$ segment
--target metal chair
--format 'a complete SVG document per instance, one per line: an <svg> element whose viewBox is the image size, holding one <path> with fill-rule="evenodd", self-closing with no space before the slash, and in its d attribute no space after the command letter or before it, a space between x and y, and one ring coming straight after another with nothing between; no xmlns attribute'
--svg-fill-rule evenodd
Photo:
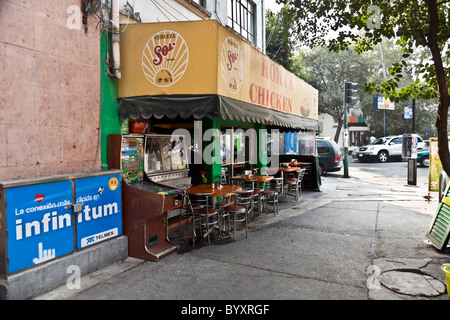
<svg viewBox="0 0 450 320"><path fill-rule="evenodd" d="M245 189L238 191L233 191L233 198L234 203L225 207L224 210L229 215L229 219L233 222L234 230L234 240L236 240L237 224L239 222L245 222L245 229L246 239L248 236L248 213L250 209L251 211L252 205L252 200L253 196L252 194L254 190Z"/></svg>
<svg viewBox="0 0 450 320"><path fill-rule="evenodd" d="M266 182L257 182L253 194L253 204L252 217L253 219L253 214L256 208L257 215L258 214L262 213L263 205L263 196L262 192L266 189Z"/></svg>
<svg viewBox="0 0 450 320"><path fill-rule="evenodd" d="M188 227L188 223L187 223L192 216L191 207L191 206L188 202L189 198L186 193L185 189L186 189L192 186L192 184L180 184L182 185L177 185L176 188L181 189L183 192L183 206L180 208L179 221L178 231L180 231L181 223L183 218L187 219L186 224L186 230ZM199 205L196 209L197 209L201 208L200 207Z"/></svg>
<svg viewBox="0 0 450 320"><path fill-rule="evenodd" d="M302 165L302 169L305 169L305 174L302 183L302 187L308 187L308 188L312 187L312 164Z"/></svg>
<svg viewBox="0 0 450 320"><path fill-rule="evenodd" d="M228 184L229 175L228 172L228 168L224 167L222 167L221 170L221 174L220 183L224 185Z"/></svg>
<svg viewBox="0 0 450 320"><path fill-rule="evenodd" d="M226 207L232 204L231 197L230 195L226 197L222 197L221 202L217 202L215 203L215 207L219 214L219 227L221 232L223 233L227 232L225 230L225 220L228 220L228 233L230 233L230 224L229 213L225 211L225 207Z"/></svg>
<svg viewBox="0 0 450 320"><path fill-rule="evenodd" d="M195 245L196 231L196 227L198 224L200 233L203 239L202 231L203 227L207 229L205 235L208 240L208 244L211 244L210 235L212 229L215 225L219 223L218 215L218 211L216 209L209 206L209 194L202 194L196 193L194 194L188 194L189 197L195 195L198 202L193 202L189 201L192 214L193 218L193 245ZM200 203L201 207L196 209L191 205L194 203ZM221 236L220 232L219 234L220 238Z"/></svg>
<svg viewBox="0 0 450 320"><path fill-rule="evenodd" d="M304 176L306 170L304 169L298 169L297 171L297 175L296 179L289 179L284 182L285 190L285 194L288 195L295 196L295 201L297 202L301 196L301 188L302 180ZM295 194L290 193L290 192L294 192Z"/></svg>
<svg viewBox="0 0 450 320"><path fill-rule="evenodd" d="M251 204L251 217L253 220L254 216L254 209L256 208L258 212L260 211L261 207L260 201L262 188L255 188L255 184L257 183L257 179L249 179L244 181L243 186L246 189L250 189L254 191L252 191Z"/></svg>
<svg viewBox="0 0 450 320"><path fill-rule="evenodd" d="M263 207L262 211L266 213L267 215L267 202L271 201L273 203L274 209L274 216L275 216L279 213L278 200L279 194L283 192L283 178L279 177L281 178L274 178L273 181L273 185L271 189L265 190L261 192L263 197Z"/></svg>

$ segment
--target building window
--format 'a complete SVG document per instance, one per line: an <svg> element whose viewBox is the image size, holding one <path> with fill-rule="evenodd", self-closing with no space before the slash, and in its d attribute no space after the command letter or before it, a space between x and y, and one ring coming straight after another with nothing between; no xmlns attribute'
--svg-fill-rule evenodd
<svg viewBox="0 0 450 320"><path fill-rule="evenodd" d="M176 1L193 12L197 14L201 17L205 19L209 19L211 17L211 13L207 10L206 9L206 0L174 0ZM154 2L156 1L151 1Z"/></svg>
<svg viewBox="0 0 450 320"><path fill-rule="evenodd" d="M246 0L228 0L228 26L240 34L245 38L250 41L254 43L255 15L255 5L252 1Z"/></svg>
<svg viewBox="0 0 450 320"><path fill-rule="evenodd" d="M194 0L192 1L203 7L205 7L205 0Z"/></svg>

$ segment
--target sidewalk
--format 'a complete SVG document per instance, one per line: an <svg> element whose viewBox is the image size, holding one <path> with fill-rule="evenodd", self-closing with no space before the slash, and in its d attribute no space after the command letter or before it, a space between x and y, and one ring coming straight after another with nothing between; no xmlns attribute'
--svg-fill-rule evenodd
<svg viewBox="0 0 450 320"><path fill-rule="evenodd" d="M179 254L172 254L157 262L152 262L129 258L81 278L80 289L68 289L66 285L34 299L141 300L149 299L194 300L234 300L238 299L285 300L299 299L352 300L423 300L447 300L445 276L441 268L442 263L450 263L450 253L437 251L424 237L437 208L437 195L428 202L424 198L428 193L424 181L418 181L418 186L405 186L406 182L393 179L373 178L369 184L362 173L352 169L351 178L342 178L342 173L323 177L323 192L304 191L302 200L290 207L283 209L276 218L271 214L257 216L249 225L249 237L245 238L243 233L238 234L238 239L201 247Z"/></svg>

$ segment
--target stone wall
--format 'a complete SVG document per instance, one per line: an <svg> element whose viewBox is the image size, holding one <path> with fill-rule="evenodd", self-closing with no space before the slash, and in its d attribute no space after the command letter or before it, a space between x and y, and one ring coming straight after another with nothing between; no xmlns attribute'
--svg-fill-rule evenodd
<svg viewBox="0 0 450 320"><path fill-rule="evenodd" d="M98 20L93 17L88 17L88 30L86 34L80 22L79 27L72 30L74 19L81 19L81 14L74 13L73 9L80 6L81 0L1 0L0 6L0 181L34 178L52 175L100 170L100 144L99 140L100 118L100 32L97 26Z"/></svg>

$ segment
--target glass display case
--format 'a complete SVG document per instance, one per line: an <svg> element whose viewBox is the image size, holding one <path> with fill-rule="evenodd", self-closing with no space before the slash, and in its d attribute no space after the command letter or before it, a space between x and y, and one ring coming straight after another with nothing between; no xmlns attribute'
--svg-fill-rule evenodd
<svg viewBox="0 0 450 320"><path fill-rule="evenodd" d="M147 174L160 173L170 171L183 170L188 169L188 162L185 142L183 136L160 136L146 136L144 160L144 169Z"/></svg>
<svg viewBox="0 0 450 320"><path fill-rule="evenodd" d="M176 184L183 184L190 183L190 178L188 178L189 167L188 162L188 150L184 136L176 135L151 135L145 135L144 158L144 170L146 175L154 182L163 182L168 185L172 186L176 186Z"/></svg>

